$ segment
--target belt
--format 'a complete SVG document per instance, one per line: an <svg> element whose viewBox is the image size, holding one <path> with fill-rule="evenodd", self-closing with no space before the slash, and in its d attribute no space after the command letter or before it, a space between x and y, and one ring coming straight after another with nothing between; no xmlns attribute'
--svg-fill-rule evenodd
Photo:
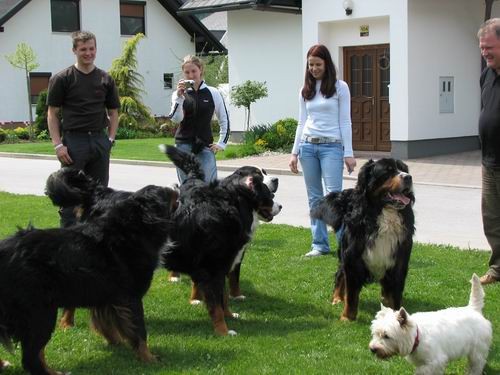
<svg viewBox="0 0 500 375"><path fill-rule="evenodd" d="M332 143L341 143L343 142L339 139L332 137L317 137L307 136L303 136L302 139L303 142L315 144Z"/></svg>
<svg viewBox="0 0 500 375"><path fill-rule="evenodd" d="M94 130L81 130L78 129L74 130L63 130L63 134L79 134L96 135L100 135L104 134L104 129Z"/></svg>

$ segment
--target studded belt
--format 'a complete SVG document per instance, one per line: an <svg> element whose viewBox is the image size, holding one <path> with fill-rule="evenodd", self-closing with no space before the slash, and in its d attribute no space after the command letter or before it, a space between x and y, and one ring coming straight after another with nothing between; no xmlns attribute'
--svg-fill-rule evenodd
<svg viewBox="0 0 500 375"><path fill-rule="evenodd" d="M333 137L319 137L307 136L303 136L302 139L303 142L314 144L333 143L342 143L341 140Z"/></svg>

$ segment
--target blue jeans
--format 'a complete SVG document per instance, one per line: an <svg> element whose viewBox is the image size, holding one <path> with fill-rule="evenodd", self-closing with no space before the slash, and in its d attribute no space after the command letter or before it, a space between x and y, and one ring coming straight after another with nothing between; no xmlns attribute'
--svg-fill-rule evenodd
<svg viewBox="0 0 500 375"><path fill-rule="evenodd" d="M330 192L342 191L343 162L343 147L341 143L333 143L313 144L304 142L300 144L298 157L301 164L308 196L309 208L311 209L315 207L323 196ZM330 251L328 235L326 224L322 221L317 219L311 219L312 245L312 250L317 250L326 253Z"/></svg>
<svg viewBox="0 0 500 375"><path fill-rule="evenodd" d="M217 171L215 155L209 147L205 147L202 151L195 155L196 158L200 164L205 176L205 181L209 182L213 181L217 179ZM192 145L189 143L176 143L176 147L180 150L191 154ZM182 184L187 177L184 172L177 168L178 181Z"/></svg>

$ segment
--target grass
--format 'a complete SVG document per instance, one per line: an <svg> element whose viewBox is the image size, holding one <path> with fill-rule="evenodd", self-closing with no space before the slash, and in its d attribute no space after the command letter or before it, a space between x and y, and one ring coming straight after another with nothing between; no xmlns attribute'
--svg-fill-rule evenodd
<svg viewBox="0 0 500 375"><path fill-rule="evenodd" d="M158 151L158 144L174 144L173 138L147 138L145 139L131 139L117 140L115 145L112 150L111 154L111 158L118 159L142 160L155 161L166 161L166 156ZM0 152L23 153L40 154L55 155L51 142L23 142L7 144L9 143L0 144ZM231 144L226 147L225 152L219 152L215 155L217 160L221 160L239 158L257 153L253 147L243 144Z"/></svg>
<svg viewBox="0 0 500 375"><path fill-rule="evenodd" d="M128 348L111 348L88 328L88 313L78 309L75 328L67 331L56 330L47 348L47 361L54 369L71 371L73 375L88 374L125 375L147 374L403 374L412 374L415 369L402 358L395 358L385 361L375 359L368 349L370 323L379 307L379 288L375 285L369 286L362 291L358 321L345 323L338 320L342 307L330 305L332 278L338 260L332 256L309 259L302 257L309 246L310 236L309 230L290 226L269 224L260 226L246 254L242 269L242 289L248 300L231 303L231 309L241 314L241 319L228 321L229 328L237 331L239 336L221 338L213 335L207 312L202 306L194 307L187 303L191 283L185 276L179 284L167 284L165 270L157 271L151 288L144 300L150 349L162 359L158 364L143 364L138 362ZM467 304L470 287L469 280L473 272L479 273L485 270L489 255L485 252L463 251L451 247L416 244L414 248L405 291L404 305L409 312L426 311ZM0 233L2 237L13 232L17 225L24 226L30 219L38 227L56 226L58 222L57 212L44 197L24 196L0 193ZM493 322L494 340L485 374L500 374L500 316L499 312L500 284L486 287L485 316ZM0 348L0 357L14 363L3 375L22 375L19 347L11 355ZM452 363L445 374L465 374L466 362L461 360Z"/></svg>

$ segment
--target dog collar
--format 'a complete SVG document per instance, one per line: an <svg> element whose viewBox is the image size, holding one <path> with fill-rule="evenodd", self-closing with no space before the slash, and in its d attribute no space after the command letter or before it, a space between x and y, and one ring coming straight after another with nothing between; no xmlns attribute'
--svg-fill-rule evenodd
<svg viewBox="0 0 500 375"><path fill-rule="evenodd" d="M410 354L413 354L416 350L418 348L419 342L419 330L417 325L416 337L415 338L414 344L412 350Z"/></svg>

